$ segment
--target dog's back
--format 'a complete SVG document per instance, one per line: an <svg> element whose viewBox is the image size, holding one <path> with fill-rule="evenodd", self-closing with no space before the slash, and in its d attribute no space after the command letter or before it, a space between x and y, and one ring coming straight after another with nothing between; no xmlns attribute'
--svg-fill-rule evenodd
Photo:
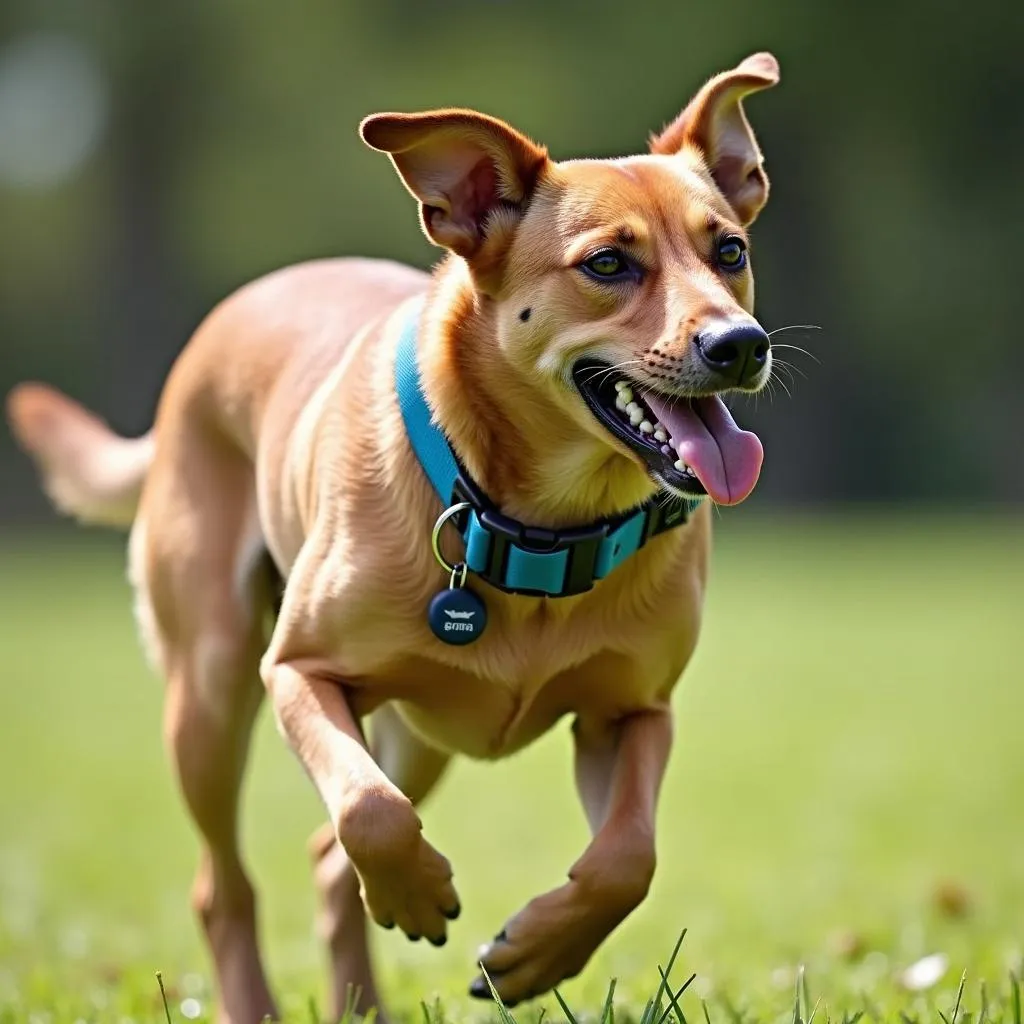
<svg viewBox="0 0 1024 1024"><path fill-rule="evenodd" d="M88 524L126 528L133 522L149 469L161 450L191 429L216 432L254 462L261 448L280 459L296 420L322 382L344 356L346 346L359 331L387 314L396 304L427 287L430 278L421 271L387 260L340 258L303 263L270 273L233 292L205 318L173 367L164 387L154 427L140 438L121 438L100 418L51 386L30 381L13 389L7 399L7 415L14 435L37 463L48 495L62 512ZM274 412L261 438L265 410L272 404Z"/></svg>

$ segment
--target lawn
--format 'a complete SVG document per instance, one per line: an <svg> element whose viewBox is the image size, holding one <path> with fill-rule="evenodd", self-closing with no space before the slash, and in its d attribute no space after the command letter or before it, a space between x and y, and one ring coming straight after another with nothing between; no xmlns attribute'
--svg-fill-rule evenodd
<svg viewBox="0 0 1024 1024"><path fill-rule="evenodd" d="M950 1017L962 971L968 972L962 1007L977 1024L982 981L987 982L991 1018L1011 1020L1010 970L1020 971L1024 946L1024 674L1016 645L1024 626L1024 521L993 516L942 520L916 516L812 519L737 512L722 515L705 631L698 656L677 692L678 738L661 805L658 874L650 900L622 926L583 975L560 990L571 1007L597 1013L613 975L620 1013L639 1014L682 927L689 929L674 973L678 984L697 972L681 1003L689 1020L702 1019L701 997L713 1021L793 1019L793 988L802 964L812 1004L821 995L833 1020L861 1010L878 1019ZM163 972L174 1022L210 1011L207 964L186 902L196 848L161 749L160 685L146 669L134 636L119 545L71 531L4 541L0 559L0 1021L162 1021L154 971ZM558 884L587 837L572 789L568 738L564 726L507 764L459 764L425 812L428 836L453 862L465 910L442 951L381 932L374 939L395 1010L421 1021L420 1001L440 1000L449 1021L481 1019L493 1009L465 998L477 948L529 897ZM313 898L303 841L322 817L313 790L263 714L246 798L245 842L259 891L269 966L285 1009L303 1022L323 1000L320 953L311 931ZM933 953L949 958L944 974L922 994L902 990L905 968ZM548 998L547 1015L561 1020L559 1006ZM536 1020L536 1006L516 1015Z"/></svg>

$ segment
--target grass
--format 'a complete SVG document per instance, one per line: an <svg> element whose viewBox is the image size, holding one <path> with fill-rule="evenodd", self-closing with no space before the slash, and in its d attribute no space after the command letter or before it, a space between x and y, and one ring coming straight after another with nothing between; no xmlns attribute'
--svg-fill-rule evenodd
<svg viewBox="0 0 1024 1024"><path fill-rule="evenodd" d="M1024 942L1024 674L1017 651L1024 604L1024 523L1010 518L771 518L741 510L722 517L705 629L697 657L676 694L677 744L661 800L658 875L648 902L619 929L583 974L540 1003L515 1010L515 1020L600 1018L614 976L614 1019L656 1024L665 1012L715 1024L780 1021L843 1020L952 1021L962 974L957 1021L1006 1021L1020 1022L1018 987ZM160 686L144 668L132 627L119 546L61 531L41 538L9 538L0 553L0 1022L163 1021L159 969L174 1023L211 1012L207 965L186 901L196 849L160 744ZM478 946L530 897L557 884L586 841L585 823L572 790L567 722L526 752L500 765L458 764L424 814L430 839L452 859L465 910L442 951L378 931L373 938L392 1007L409 1021L496 1019L497 1009L465 998ZM288 1019L308 1023L325 1003L320 952L311 930L313 899L303 840L322 818L313 790L263 714L246 795L245 843L258 891L269 967ZM938 977L920 992L905 990L905 969L935 953ZM668 983L658 969L684 926L689 930ZM676 1009L668 998L692 975ZM660 1010L644 1011L656 988Z"/></svg>

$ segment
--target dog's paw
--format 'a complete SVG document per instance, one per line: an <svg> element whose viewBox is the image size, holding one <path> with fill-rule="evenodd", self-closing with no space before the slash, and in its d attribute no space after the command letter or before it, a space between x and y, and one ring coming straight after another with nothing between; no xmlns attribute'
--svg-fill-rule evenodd
<svg viewBox="0 0 1024 1024"><path fill-rule="evenodd" d="M389 929L398 926L412 942L425 938L435 946L444 945L447 940L447 922L459 917L460 906L449 861L420 836L412 849L398 857L382 857L370 863L356 866L360 881L361 896L368 913L377 924Z"/></svg>
<svg viewBox="0 0 1024 1024"><path fill-rule="evenodd" d="M509 921L495 939L480 952L479 960L505 1005L510 1007L543 994L565 980L576 976L584 967L600 944L625 915L616 908L604 908L584 897L577 883L571 882L535 899ZM490 998L490 990L482 974L474 979L468 991L475 998Z"/></svg>

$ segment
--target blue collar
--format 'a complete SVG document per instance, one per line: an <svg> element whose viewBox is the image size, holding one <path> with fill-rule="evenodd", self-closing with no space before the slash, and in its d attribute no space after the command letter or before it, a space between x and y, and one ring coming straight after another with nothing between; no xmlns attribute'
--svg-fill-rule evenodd
<svg viewBox="0 0 1024 1024"><path fill-rule="evenodd" d="M422 303L417 301L409 314L396 352L395 383L407 435L423 469L445 507L465 502L471 506L451 518L465 545L465 563L469 571L507 593L555 597L584 593L646 544L651 537L684 524L703 499L666 502L657 495L628 512L581 527L553 530L525 526L501 513L474 482L460 464L434 417L422 390L417 353L417 329Z"/></svg>

